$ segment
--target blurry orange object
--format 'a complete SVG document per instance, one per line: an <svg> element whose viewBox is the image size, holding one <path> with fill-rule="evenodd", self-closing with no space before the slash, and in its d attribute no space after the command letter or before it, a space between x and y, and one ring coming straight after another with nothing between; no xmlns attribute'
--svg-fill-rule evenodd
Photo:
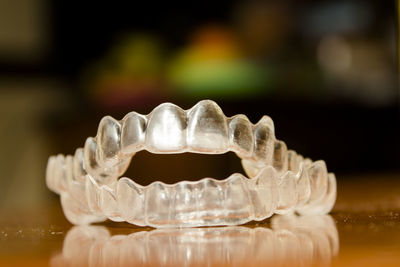
<svg viewBox="0 0 400 267"><path fill-rule="evenodd" d="M189 96L196 97L233 97L247 95L252 95L262 89L267 77L265 70L261 70L258 66L245 58L234 35L229 29L216 26L209 26L199 30L192 39L191 43L172 60L169 71L169 80L173 87L177 89L179 93Z"/></svg>

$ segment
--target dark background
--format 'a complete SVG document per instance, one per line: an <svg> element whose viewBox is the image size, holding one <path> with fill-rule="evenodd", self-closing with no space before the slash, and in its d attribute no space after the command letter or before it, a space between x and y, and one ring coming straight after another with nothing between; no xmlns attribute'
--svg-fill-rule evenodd
<svg viewBox="0 0 400 267"><path fill-rule="evenodd" d="M1 120L0 185L4 193L0 195L0 207L41 204L48 200L43 178L47 156L57 153L73 153L76 147L83 146L86 136L95 136L98 123L103 115L111 115L118 119L133 110L147 114L158 104L167 101L175 103L186 109L201 99L209 98L218 102L227 116L244 112L254 124L265 114L271 116L275 123L277 137L287 143L288 147L314 159L327 160L328 169L338 174L339 184L342 175L350 173L399 172L398 75L398 34L397 5L395 1L206 1L182 4L147 2L142 1L129 4L119 2L0 0L0 92ZM165 180L196 179L206 176L226 177L233 171L240 171L239 161L230 152L228 156L170 155L154 156L140 151L128 173L144 184L161 178ZM195 69L205 63L215 62L217 77L224 77L216 81L212 71ZM188 68L203 78L186 82L185 72Z"/></svg>

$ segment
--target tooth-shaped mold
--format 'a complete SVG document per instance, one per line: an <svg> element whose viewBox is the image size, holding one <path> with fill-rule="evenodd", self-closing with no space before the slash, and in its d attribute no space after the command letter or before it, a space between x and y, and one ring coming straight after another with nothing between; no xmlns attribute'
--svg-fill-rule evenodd
<svg viewBox="0 0 400 267"><path fill-rule="evenodd" d="M276 141L274 147L273 162L273 166L278 172L282 173L287 171L288 167L288 163L287 148L286 144L282 141Z"/></svg>
<svg viewBox="0 0 400 267"><path fill-rule="evenodd" d="M81 182L72 181L69 185L68 192L71 197L75 199L83 205L87 207L88 205L86 195L86 184Z"/></svg>
<svg viewBox="0 0 400 267"><path fill-rule="evenodd" d="M200 225L201 222L198 215L197 210L197 202L196 193L195 193L198 189L198 182L181 182L176 184L175 191L174 207L175 219L178 225L184 225L191 226Z"/></svg>
<svg viewBox="0 0 400 267"><path fill-rule="evenodd" d="M65 157L62 155L56 155L58 156L54 156L49 159L46 171L46 182L48 187L54 192L58 194L61 194L61 192L65 192L67 189L67 179L65 171Z"/></svg>
<svg viewBox="0 0 400 267"><path fill-rule="evenodd" d="M142 226L146 225L145 222L145 192L144 187L137 184L128 178L122 178L118 180L117 187L117 195L118 207L122 218L131 223Z"/></svg>
<svg viewBox="0 0 400 267"><path fill-rule="evenodd" d="M186 115L184 111L177 106L170 103L164 103L155 108L149 116L148 126L146 132L146 149L151 152L158 153L178 152L183 150L186 145Z"/></svg>
<svg viewBox="0 0 400 267"><path fill-rule="evenodd" d="M310 166L314 163L313 162L310 158L303 158L301 155L300 158L302 162L305 167L312 167Z"/></svg>
<svg viewBox="0 0 400 267"><path fill-rule="evenodd" d="M94 179L89 175L88 175L86 179L86 196L88 204L88 206L92 213L97 214L101 214L102 212L101 208L100 207L100 188Z"/></svg>
<svg viewBox="0 0 400 267"><path fill-rule="evenodd" d="M145 204L146 215L147 215L146 219L148 225L157 227L168 226L174 221L173 206L172 208L174 197L174 190L165 184L160 182L155 182L148 186L146 191Z"/></svg>
<svg viewBox="0 0 400 267"><path fill-rule="evenodd" d="M308 176L309 174L311 192L310 197L308 203L312 203L317 202L322 198L324 197L328 189L328 175L326 165L324 161L320 160L313 162L312 164L308 169Z"/></svg>
<svg viewBox="0 0 400 267"><path fill-rule="evenodd" d="M329 213L332 209L335 203L336 199L336 192L337 188L335 175L333 173L329 173L328 176L328 189L325 195L322 199L315 203L309 204L307 204L296 209L299 214L305 215L309 215L324 214Z"/></svg>
<svg viewBox="0 0 400 267"><path fill-rule="evenodd" d="M292 172L288 171L281 177L279 182L278 183L278 191L279 197L278 204L277 208L275 212L278 214L287 214L293 211L297 202L298 196L297 197L296 182L296 178L294 174Z"/></svg>
<svg viewBox="0 0 400 267"><path fill-rule="evenodd" d="M334 206L335 202L336 202L337 190L337 186L335 174L331 173L329 173L328 176L328 189L325 197L321 203L322 203L321 206L322 207L319 214L325 214L330 212Z"/></svg>
<svg viewBox="0 0 400 267"><path fill-rule="evenodd" d="M248 179L239 173L235 173L230 176L226 181L224 198L225 198L223 205L226 211L225 218L226 221L225 224L232 225L241 224L253 219L254 212L252 203L250 197L249 188L248 190L247 183Z"/></svg>
<svg viewBox="0 0 400 267"><path fill-rule="evenodd" d="M109 116L104 116L101 121L99 125L96 139L97 143L97 156L102 165L111 166L115 165L118 161L118 154L120 151L120 146L121 126L118 121L113 118Z"/></svg>
<svg viewBox="0 0 400 267"><path fill-rule="evenodd" d="M107 218L101 215L93 215L91 211L89 209L73 198L69 196L70 195L66 193L62 193L61 196L61 205L66 218L67 218L69 222L80 225L83 224L87 224L104 221Z"/></svg>
<svg viewBox="0 0 400 267"><path fill-rule="evenodd" d="M67 181L66 164L65 160L65 156L61 155L58 155L56 158L57 165L57 170L55 173L55 179L58 185L57 186L60 190L60 191L64 192L67 191L67 185L68 187Z"/></svg>
<svg viewBox="0 0 400 267"><path fill-rule="evenodd" d="M264 116L255 126L254 131L254 139L255 145L253 154L256 161L262 161L267 165L271 165L272 163L273 152L275 139L274 133L271 128L270 123L268 119L269 117Z"/></svg>
<svg viewBox="0 0 400 267"><path fill-rule="evenodd" d="M142 115L135 112L129 112L123 119L121 137L121 149L124 154L133 154L142 149L144 145L145 138L146 122L146 117Z"/></svg>
<svg viewBox="0 0 400 267"><path fill-rule="evenodd" d="M97 144L94 138L90 137L86 141L84 147L83 154L84 152L84 165L86 170L95 180L101 184L106 184L110 183L110 181L114 180L115 176L120 174L116 173L115 170L118 170L118 165L110 169L106 168L102 168L98 163L96 155ZM109 175L106 171L113 174L114 175ZM125 161L122 162L125 163Z"/></svg>
<svg viewBox="0 0 400 267"><path fill-rule="evenodd" d="M71 155L67 155L65 158L65 172L67 187L74 181L76 181L73 172L73 157Z"/></svg>
<svg viewBox="0 0 400 267"><path fill-rule="evenodd" d="M58 194L60 194L60 191L57 189L55 180L56 164L56 158L55 156L51 156L48 161L46 169L46 184L49 189L54 192Z"/></svg>
<svg viewBox="0 0 400 267"><path fill-rule="evenodd" d="M293 171L291 172L297 173L299 170L300 164L301 162L301 158L298 156L296 152L292 150L288 150L287 153L288 170Z"/></svg>
<svg viewBox="0 0 400 267"><path fill-rule="evenodd" d="M262 121L264 125L265 123L271 131L274 137L275 135L275 128L273 120L268 116L267 115L263 115L263 116L260 121Z"/></svg>
<svg viewBox="0 0 400 267"><path fill-rule="evenodd" d="M87 201L85 193L85 183L83 182L77 181L74 174L74 157L70 156L66 156L65 161L65 172L67 179L68 194L73 198L74 198L85 206L87 206Z"/></svg>
<svg viewBox="0 0 400 267"><path fill-rule="evenodd" d="M102 185L100 189L100 207L103 212L103 214L113 221L123 221L123 220L120 216L120 214L118 208L118 203L115 195L113 190L109 187L105 185Z"/></svg>
<svg viewBox="0 0 400 267"><path fill-rule="evenodd" d="M296 184L297 193L298 197L297 204L298 207L304 205L309 199L311 193L310 182L308 175L308 173L304 168L304 166L302 166L299 171L296 178L297 179Z"/></svg>
<svg viewBox="0 0 400 267"><path fill-rule="evenodd" d="M241 157L246 158L251 157L253 150L254 142L254 138L253 134L252 125L246 116L242 115L237 115L230 119L229 126L229 137L230 143L234 151L238 153Z"/></svg>
<svg viewBox="0 0 400 267"><path fill-rule="evenodd" d="M83 150L82 148L78 148L75 152L73 162L73 173L76 180L80 182L84 182L85 181L85 177L87 173L84 166L84 159Z"/></svg>
<svg viewBox="0 0 400 267"><path fill-rule="evenodd" d="M224 205L225 197L225 191L226 181L219 181L209 178L198 181L199 185L197 192L197 203L199 219L201 219L203 225L220 225L225 223L224 219L226 212Z"/></svg>
<svg viewBox="0 0 400 267"><path fill-rule="evenodd" d="M203 100L194 106L188 113L187 143L191 151L205 153L222 153L227 152L228 146L228 128L226 118L221 109L215 102L208 100Z"/></svg>
<svg viewBox="0 0 400 267"><path fill-rule="evenodd" d="M100 168L100 167L96 159L96 156L97 144L93 137L89 137L86 141L84 147L84 165L85 167L87 172L92 174L97 173L99 172Z"/></svg>
<svg viewBox="0 0 400 267"><path fill-rule="evenodd" d="M254 209L254 219L259 221L269 217L274 213L278 203L278 175L274 168L268 166L261 170L261 171L257 177L248 181L250 191L250 195L253 203Z"/></svg>

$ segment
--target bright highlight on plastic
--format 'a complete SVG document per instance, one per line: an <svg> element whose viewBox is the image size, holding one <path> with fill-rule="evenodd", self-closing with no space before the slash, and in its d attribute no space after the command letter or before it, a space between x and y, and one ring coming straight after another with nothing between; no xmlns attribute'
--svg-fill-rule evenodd
<svg viewBox="0 0 400 267"><path fill-rule="evenodd" d="M275 213L284 214L296 212L300 214L325 214L331 210L336 200L336 180L334 174L328 172L324 161L313 161L287 149L285 143L276 139L273 121L267 116L263 116L259 122L254 125L242 114L227 118L215 102L208 100L202 100L189 110L184 110L170 103L161 104L146 116L133 112L129 113L120 122L107 115L101 120L96 137L87 139L83 148L78 148L73 156L56 155L49 158L46 174L47 187L61 196L61 203L66 217L72 224L88 224L105 220L124 221L141 226L164 227L182 227L242 224L254 220L258 221L266 219ZM154 153L180 153L187 152L211 154L218 154L233 151L241 158L244 169L249 178L236 173L221 181L209 177L195 182L184 181L174 184L155 182L147 186L142 186L127 177L120 178L128 167L132 156L141 149Z"/></svg>

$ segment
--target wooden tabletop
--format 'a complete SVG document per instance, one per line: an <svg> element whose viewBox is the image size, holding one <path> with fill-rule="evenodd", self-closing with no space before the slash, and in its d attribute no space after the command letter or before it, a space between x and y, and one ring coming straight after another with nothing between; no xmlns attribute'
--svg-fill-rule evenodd
<svg viewBox="0 0 400 267"><path fill-rule="evenodd" d="M35 208L2 211L0 219L0 266L126 266L291 266L325 265L340 266L400 266L400 174L378 174L338 176L338 199L333 212L328 216L301 217L295 216L275 216L260 223L250 223L245 226L185 229L155 230L151 228L143 228L123 223L108 222L98 225L82 227L74 227L65 220L55 195L50 198L47 205Z"/></svg>

